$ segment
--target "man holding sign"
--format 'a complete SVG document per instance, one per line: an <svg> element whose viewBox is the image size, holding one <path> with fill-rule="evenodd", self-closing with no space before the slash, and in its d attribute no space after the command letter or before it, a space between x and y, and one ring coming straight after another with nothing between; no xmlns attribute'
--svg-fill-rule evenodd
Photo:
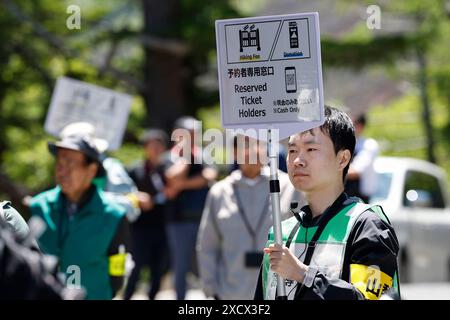
<svg viewBox="0 0 450 320"><path fill-rule="evenodd" d="M266 254L255 298L260 299L275 299L277 295L275 273L285 279L287 299L377 299L385 292L391 288L399 295L397 257L399 246L395 233L381 207L364 204L359 198L350 198L344 192L344 182L354 150L355 142L354 128L350 119L345 113L330 107L325 107L325 123L321 126L292 135L289 140L289 148L287 161L289 178L296 189L304 192L309 205L295 211L295 217L284 221L282 225L284 246L273 244L273 233L269 233L269 243L264 250Z"/></svg>
<svg viewBox="0 0 450 320"><path fill-rule="evenodd" d="M216 28L218 68L222 122L223 128L232 129L260 130L257 139L267 141L270 161L270 193L273 209L274 235L276 243L281 244L280 187L277 172L277 152L274 147L278 141L294 133L316 127L323 123L323 94L318 13L297 14L224 20L216 20ZM283 280L276 280L280 299L286 299Z"/></svg>
<svg viewBox="0 0 450 320"><path fill-rule="evenodd" d="M319 13L303 13L297 14L216 21L216 25L222 125L226 128L268 129L269 147L280 139L289 137L288 170L290 180L296 189L305 193L309 205L297 210L294 217L281 223L279 211L279 182L276 175L276 152L270 147L271 171L270 192L274 209L274 227L270 233L262 270L255 297L259 299L378 299L385 290L393 287L399 294L397 268L398 240L381 207L364 205L358 198L349 198L344 192L344 182L355 147L355 133L350 117L334 108L324 107L320 47Z"/></svg>

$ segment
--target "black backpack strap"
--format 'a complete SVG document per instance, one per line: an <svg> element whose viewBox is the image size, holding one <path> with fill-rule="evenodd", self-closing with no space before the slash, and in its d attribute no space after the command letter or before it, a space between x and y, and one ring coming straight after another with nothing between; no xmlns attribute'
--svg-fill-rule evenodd
<svg viewBox="0 0 450 320"><path fill-rule="evenodd" d="M286 247L289 248L292 241L300 227L301 223L300 220L294 227L291 231L291 232L285 244Z"/></svg>

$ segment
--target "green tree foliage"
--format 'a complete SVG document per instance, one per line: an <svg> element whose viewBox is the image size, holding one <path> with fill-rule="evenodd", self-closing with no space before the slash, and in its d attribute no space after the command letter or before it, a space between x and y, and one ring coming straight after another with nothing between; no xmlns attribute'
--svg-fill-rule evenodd
<svg viewBox="0 0 450 320"><path fill-rule="evenodd" d="M389 70L391 75L410 83L417 89L417 94L420 99L414 106L418 112L416 121L422 123L426 141L425 146L427 159L433 162L448 162L447 157L436 156L436 148L439 155L442 144L449 146L450 128L449 119L445 119L448 125L436 127L433 124L433 112L436 112L438 105L443 103L450 111L450 61L448 57L450 45L450 6L448 1L442 0L431 1L411 0L399 0L395 1L364 1L368 5L377 5L381 14L381 30L370 30L364 26L364 22L341 39L322 39L322 53L324 65L362 69L366 66L377 64ZM356 1L348 0L341 3L351 4Z"/></svg>
<svg viewBox="0 0 450 320"><path fill-rule="evenodd" d="M215 95L196 86L194 81L197 76L206 72L214 53L215 45L214 20L220 18L237 17L238 13L227 1L185 0L175 0L167 1L173 8L174 15L163 32L153 34L145 31L144 5L163 6L158 0L134 1L111 0L107 1L0 0L0 99L0 196L13 200L17 206L24 195L39 192L53 184L52 174L53 160L47 151L46 141L52 139L44 131L43 126L56 79L63 75L132 94L134 99L123 148L113 154L129 164L141 156L140 147L136 145L139 135L148 124L149 113L154 121L150 124L158 125L159 114L154 112L155 105L149 105L146 95L152 84L147 82L151 70L145 69L150 57L157 66L159 58L151 55L161 43L167 46L166 40L174 40L176 45L186 49L182 56L183 68L177 71L183 76L182 90L187 92L182 110L178 110L178 115L186 113L194 114L197 108L216 101ZM70 14L66 12L68 5L78 5L81 9L81 29L68 30L66 20ZM166 110L171 106L163 105ZM163 76L157 73L156 78ZM163 12L161 18L166 19Z"/></svg>

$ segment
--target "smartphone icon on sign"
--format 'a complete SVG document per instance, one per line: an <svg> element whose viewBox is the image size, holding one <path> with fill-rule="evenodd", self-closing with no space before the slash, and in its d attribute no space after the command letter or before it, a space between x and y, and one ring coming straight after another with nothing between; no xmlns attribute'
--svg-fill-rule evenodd
<svg viewBox="0 0 450 320"><path fill-rule="evenodd" d="M285 78L286 92L289 93L295 93L297 90L296 75L296 71L295 67L285 67Z"/></svg>

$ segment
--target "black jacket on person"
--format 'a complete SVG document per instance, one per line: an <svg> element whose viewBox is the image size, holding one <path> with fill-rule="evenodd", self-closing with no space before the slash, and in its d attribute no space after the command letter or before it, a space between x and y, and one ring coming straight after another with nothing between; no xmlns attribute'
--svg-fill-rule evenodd
<svg viewBox="0 0 450 320"><path fill-rule="evenodd" d="M154 167L149 164L148 161L144 161L127 171L128 173L136 185L137 189L142 192L145 192L151 195L155 204L153 208L147 211L143 211L137 220L132 224L139 226L148 226L163 227L165 222L165 210L164 206L165 202L163 189L166 182L163 166Z"/></svg>

